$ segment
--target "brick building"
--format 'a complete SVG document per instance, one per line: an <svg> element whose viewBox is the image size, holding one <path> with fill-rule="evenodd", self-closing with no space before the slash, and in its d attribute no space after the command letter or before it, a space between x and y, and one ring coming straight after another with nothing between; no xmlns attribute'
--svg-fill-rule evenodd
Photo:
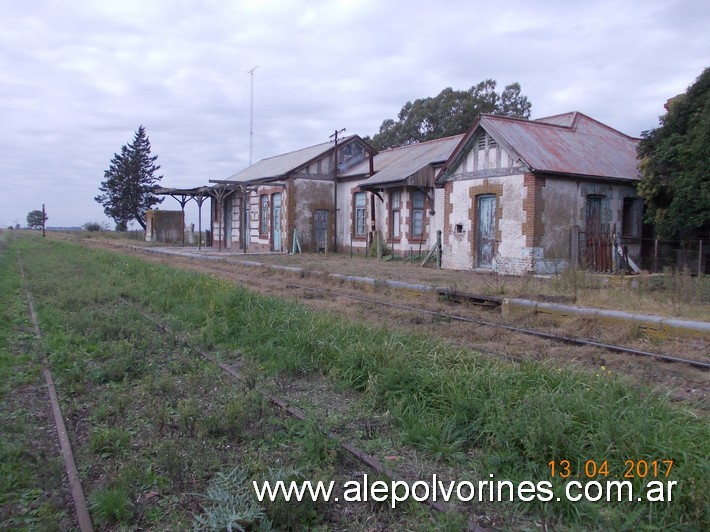
<svg viewBox="0 0 710 532"><path fill-rule="evenodd" d="M600 241L606 250L601 263L604 268L623 246L631 259L639 255L643 205L634 188L639 178L636 155L638 141L582 114L574 112L531 121L492 115L481 115L465 134L378 152L356 134L341 139L339 144L325 143L264 159L213 186L181 192L211 197L211 229L216 247L253 252L290 252L295 234L303 251L332 250L366 253L376 237L386 249L400 256L429 251L437 242L437 231L442 231L442 268L489 271L505 274L554 273L573 265L598 267ZM170 189L163 189L163 194L176 194Z"/></svg>
<svg viewBox="0 0 710 532"><path fill-rule="evenodd" d="M442 219L443 243L442 265L446 268L495 271L502 274L555 273L576 263L589 264L595 260L596 243L603 240L610 250L613 244L626 247L631 258L639 254L642 222L642 201L637 197L635 185L640 177L637 167L636 148L638 141L580 113L574 112L531 121L484 114L472 125L437 176L437 185L443 193L444 214Z"/></svg>

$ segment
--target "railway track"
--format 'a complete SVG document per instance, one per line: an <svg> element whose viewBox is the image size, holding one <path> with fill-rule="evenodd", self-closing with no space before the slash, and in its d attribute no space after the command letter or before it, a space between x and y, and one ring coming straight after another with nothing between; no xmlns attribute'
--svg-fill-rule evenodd
<svg viewBox="0 0 710 532"><path fill-rule="evenodd" d="M292 278L296 272L284 279L279 279L275 276L257 276L240 272L244 267L227 262L211 261L206 265L204 260L200 267L219 274L223 274L249 288L259 290L261 286L272 285L272 292L278 292L280 288L293 289L325 295L329 297L345 299L379 307L421 314L439 320L445 320L505 331L517 335L537 338L553 344L582 348L593 348L592 357L599 358L599 352L612 353L630 358L646 359L664 367L671 364L705 371L710 370L710 358L707 353L696 358L690 358L667 353L654 352L630 346L553 332L536 328L513 325L501 320L484 319L479 316L456 314L436 308L431 303L405 304L401 302L403 298L399 293L394 296L399 302L394 302L378 293L376 297L369 297L349 291L323 287L329 281L321 282L316 286L294 282ZM508 352L503 352L486 349L485 346L472 344L470 348L492 355L512 360L521 360L526 358L523 354L517 356ZM487 315L498 307L484 300L479 306L486 310ZM585 355L582 350L576 349L571 358ZM201 260L192 258L187 260L197 262ZM252 271L248 273L253 273L254 266L248 266Z"/></svg>
<svg viewBox="0 0 710 532"><path fill-rule="evenodd" d="M40 346L41 370L47 389L53 420L56 430L62 459L64 463L75 511L77 524L81 532L89 532L94 531L78 472L68 433L66 427L53 377L49 367L49 362L43 348ZM25 286L26 278L19 251L17 255L24 292L27 300L29 312L35 336L38 341L38 345L42 346L42 335L30 292Z"/></svg>
<svg viewBox="0 0 710 532"><path fill-rule="evenodd" d="M306 290L325 293L356 300L429 315L441 318L469 323L487 327L497 328L521 334L528 335L566 344L594 347L617 353L627 354L651 358L662 362L683 364L705 370L710 369L710 363L689 359L644 351L632 348L587 339L555 334L539 330L525 328L469 317L408 305L379 301L369 298L321 288L317 288L294 284L288 284L285 286Z"/></svg>
<svg viewBox="0 0 710 532"><path fill-rule="evenodd" d="M42 351L40 356L42 360L42 373L48 389L49 400L61 452L74 505L76 520L80 532L93 532L93 527L67 430L46 353ZM333 432L325 432L324 435L335 442L345 451L377 473L386 477L392 482L414 482L403 477L387 467L379 460ZM187 338L170 330L165 324L143 311L139 310L142 316L155 325L162 334L171 334L182 344L197 353L204 359L218 367L231 378L239 382L244 382L243 376L231 366L221 362L212 355L192 345ZM285 400L262 390L258 390L272 405L303 422L308 421L307 414L299 408L291 405ZM42 338L39 321L35 312L32 297L28 289L23 287L27 299L30 317L36 338L41 342ZM451 507L431 498L417 501L438 512L447 513L452 511ZM481 532L485 530L472 521L468 523L467 530ZM25 284L25 272L18 252L21 279ZM122 304L130 305L132 303L121 299Z"/></svg>
<svg viewBox="0 0 710 532"><path fill-rule="evenodd" d="M395 319L403 314L421 315L445 328L450 324L498 330L504 333L530 337L540 341L585 349L603 350L620 355L646 359L654 363L666 363L675 366L686 366L694 370L708 370L710 365L701 361L648 352L632 348L577 338L489 320L462 313L469 310L463 307L460 315L442 309L443 303L435 301L423 301L419 304L406 304L401 296L394 291L387 294L377 293L367 296L356 292L357 288L342 285L336 289L324 287L322 279L311 279L313 285L294 282L293 275L289 278L279 278L275 275L255 276L253 268L248 272L235 272L233 266L221 264L212 271L217 274L228 272L232 278L239 277L239 282L249 288L266 289L283 294L284 289L308 294L303 299L316 301L345 300L353 302L365 309L375 309L378 313L392 312ZM232 378L241 381L242 377L234 367L219 361L212 355L190 345L189 338L183 338L158 320L143 312L139 306L135 305L137 310L163 333L172 335L190 349L217 366ZM362 451L336 434L324 432L325 436L334 440L347 452L376 471L392 480L406 480L387 468L382 462ZM74 493L76 486L81 493L81 488L74 463L74 473L70 472L71 466L66 466L72 490L79 527L82 531L92 529L91 521L84 501L82 510L77 500L83 498L83 493L77 497ZM265 397L276 407L301 420L308 419L303 411L289 404L287 400L262 391ZM33 309L31 295L26 292L35 331L40 339L39 326ZM427 505L436 511L449 512L447 508L427 501ZM501 353L489 352L489 354L522 360L507 352ZM44 370L49 374L48 389L51 379L48 363L44 356ZM67 442L66 431L58 423L57 428L61 440L62 431ZM61 411L54 417L57 424L62 418ZM53 402L58 406L55 389ZM73 457L69 459L65 458L65 462L73 462ZM469 525L476 531L475 524ZM479 351L481 347L471 346Z"/></svg>
<svg viewBox="0 0 710 532"><path fill-rule="evenodd" d="M339 435L331 431L324 431L323 435L333 441L342 449L377 473L384 476L391 482L402 482L412 484L415 480L405 478L383 464L380 460L364 451L352 442L345 440ZM231 378L240 383L244 383L244 377L231 366L220 361L211 354L193 345L185 336L175 333L166 325L144 311L138 310L144 318L154 324L161 333L173 335L177 341L198 354L204 359L218 367ZM287 400L257 388L258 392L273 405L291 416L303 422L308 422L308 414L299 408L290 404ZM445 513L450 513L454 511L451 507L434 498L430 497L426 499L417 501L438 512ZM483 532L486 530L473 521L468 521L466 529L472 532ZM129 301L121 300L125 304L130 305Z"/></svg>

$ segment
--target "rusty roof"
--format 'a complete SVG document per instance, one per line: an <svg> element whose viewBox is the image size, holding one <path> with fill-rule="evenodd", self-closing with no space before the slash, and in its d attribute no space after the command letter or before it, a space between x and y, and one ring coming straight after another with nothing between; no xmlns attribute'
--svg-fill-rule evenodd
<svg viewBox="0 0 710 532"><path fill-rule="evenodd" d="M444 181L458 165L461 159L470 148L470 141L480 127L484 129L500 144L510 150L533 172L564 174L579 176L636 180L640 179L637 163L636 149L639 139L624 134L579 112L573 112L529 121L521 119L485 114L480 116L457 147L438 178L439 182Z"/></svg>
<svg viewBox="0 0 710 532"><path fill-rule="evenodd" d="M374 166L375 174L360 185L366 187L404 182L416 173L430 165L441 164L447 160L464 135L455 136L423 142L391 149L380 152L374 157ZM348 173L353 175L364 173L366 161L351 169Z"/></svg>

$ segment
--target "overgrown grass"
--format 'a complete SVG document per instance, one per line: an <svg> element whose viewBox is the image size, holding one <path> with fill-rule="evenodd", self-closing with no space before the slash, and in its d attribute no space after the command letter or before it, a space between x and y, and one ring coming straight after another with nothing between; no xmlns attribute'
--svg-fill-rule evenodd
<svg viewBox="0 0 710 532"><path fill-rule="evenodd" d="M539 502L519 507L528 512L558 519L570 527L637 528L644 526L703 528L708 522L707 490L710 425L676 405L614 376L591 376L530 363L512 367L430 339L339 320L336 316L313 312L298 303L260 296L221 280L181 271L106 252L93 252L73 245L25 240L17 243L30 272L30 288L37 297L53 363L63 385L86 394L87 374L95 387L95 404L125 396L139 397L147 405L141 410L128 409L123 420L135 425L149 424L152 429L128 444L135 451L117 462L122 467L155 467L161 479L154 488L167 482L178 490L201 485L224 465L224 456L203 459L195 449L194 435L219 439L240 433L249 417L242 410L260 407L246 397L232 404L226 396L217 404L206 404L199 383L219 381L199 364L192 365L173 344L118 300L122 298L173 321L176 327L191 334L203 347L223 351L239 350L272 374L291 375L317 373L329 376L334 385L359 391L372 411L388 411L398 422L403 439L437 459L456 462L476 479L508 479L514 482L552 480L558 501ZM575 473L583 473L586 460L608 461L611 476L622 476L626 460L675 460L670 479L679 481L672 503L566 503L560 478L551 479L549 461L570 460ZM100 419L120 417L119 413L94 411L100 431ZM115 476L113 490L136 484ZM327 456L328 450L315 445L308 451L315 456ZM633 478L637 491L652 478ZM76 404L73 411L81 413L83 404ZM197 412L210 413L198 421ZM192 384L187 390L185 374Z"/></svg>
<svg viewBox="0 0 710 532"><path fill-rule="evenodd" d="M630 276L603 276L579 269L571 268L552 277L547 288L554 295L560 295L580 304L588 306L608 306L612 304L617 308L643 312L652 314L660 312L674 315L694 317L698 314L702 319L702 313L696 309L707 309L710 304L710 276L695 276L686 271L678 271L667 269L661 274Z"/></svg>
<svg viewBox="0 0 710 532"><path fill-rule="evenodd" d="M36 359L32 355L36 345L21 287L16 255L8 249L7 232L0 236L0 530L59 530L71 527L71 520L67 518L61 492L46 490L47 486L62 484L62 465L47 434L46 417L47 396Z"/></svg>
<svg viewBox="0 0 710 532"><path fill-rule="evenodd" d="M177 315L187 319L177 327L198 337L204 325L195 326L211 308L209 304L193 306L202 295L218 293L226 286L209 279L188 275L185 287L190 294L192 282L201 286L187 299L172 300L179 289L170 269L153 267L109 253L96 253L74 246L31 238L18 240L3 252L3 258L21 256L43 334L43 348L49 358L94 523L102 528L182 530L200 526L195 517L208 510L202 494L208 491L210 480L239 466L256 479L278 480L274 476L298 464L300 478L335 478L340 464L322 431L299 432L291 422L281 418L255 390L264 372L246 359L241 368L250 377L243 387L238 386L219 369L156 328L141 312L141 305L164 322L172 318L159 309L174 304ZM339 515L328 512L323 502L295 504L280 500L264 505L263 530L268 525L297 529L338 523ZM57 460L58 479L44 486L59 503L59 510L70 516L65 524L60 518L30 521L39 529L71 528L72 507L64 508L67 494L62 492L61 461ZM27 314L19 289L18 265L9 260L2 272L14 277L19 310ZM27 513L13 505L7 508L7 525L26 522ZM51 427L49 419L33 420L32 429L46 432ZM17 452L20 457L28 451L31 440L18 437ZM1 486L0 495L18 498L11 486ZM30 509L36 513L41 499L34 490ZM156 291L139 288L155 284ZM11 417L25 415L19 409ZM14 352L12 362L22 359ZM32 381L33 389L45 392ZM39 345L28 350L37 354ZM44 395L40 404L47 407Z"/></svg>

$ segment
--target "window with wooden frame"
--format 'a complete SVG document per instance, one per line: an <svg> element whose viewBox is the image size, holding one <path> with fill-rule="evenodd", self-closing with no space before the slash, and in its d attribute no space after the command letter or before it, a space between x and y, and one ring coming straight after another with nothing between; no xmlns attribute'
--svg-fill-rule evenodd
<svg viewBox="0 0 710 532"><path fill-rule="evenodd" d="M268 199L268 195L263 193L260 197L259 220L259 232L261 236L266 236L268 233L268 222L269 218Z"/></svg>
<svg viewBox="0 0 710 532"><path fill-rule="evenodd" d="M400 239L401 235L400 230L400 213L401 191L394 191L390 193L390 235L392 239Z"/></svg>
<svg viewBox="0 0 710 532"><path fill-rule="evenodd" d="M358 192L354 194L354 205L353 214L354 218L353 222L354 230L354 235L357 237L364 237L366 234L366 210L367 200L365 192Z"/></svg>
<svg viewBox="0 0 710 532"><path fill-rule="evenodd" d="M425 196L423 192L419 190L415 190L412 192L411 211L411 236L414 238L421 238L424 234L424 214Z"/></svg>

